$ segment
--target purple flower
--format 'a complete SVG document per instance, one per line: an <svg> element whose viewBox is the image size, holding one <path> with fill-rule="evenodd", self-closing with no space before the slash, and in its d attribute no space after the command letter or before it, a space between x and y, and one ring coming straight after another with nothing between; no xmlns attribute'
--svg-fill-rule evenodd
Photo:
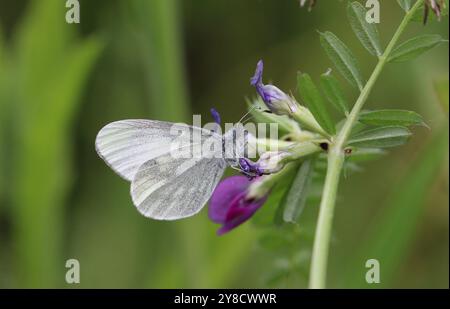
<svg viewBox="0 0 450 309"><path fill-rule="evenodd" d="M246 221L263 205L267 198L267 195L258 199L251 199L247 197L249 186L256 180L250 181L244 176L232 176L221 181L214 191L210 200L208 214L210 219L214 222L223 225L217 232L218 236L230 231Z"/></svg>
<svg viewBox="0 0 450 309"><path fill-rule="evenodd" d="M261 59L257 64L256 70L254 76L250 79L251 85L255 86L258 93L269 109L274 113L278 115L289 115L297 110L296 103L294 99L275 86L270 84L264 85L262 81L263 69L263 62Z"/></svg>

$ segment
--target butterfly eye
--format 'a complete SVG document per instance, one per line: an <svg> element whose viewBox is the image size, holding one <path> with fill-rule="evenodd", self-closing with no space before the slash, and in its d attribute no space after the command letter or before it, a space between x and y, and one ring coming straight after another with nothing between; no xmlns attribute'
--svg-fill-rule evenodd
<svg viewBox="0 0 450 309"><path fill-rule="evenodd" d="M250 167L248 163L244 158L240 158L239 161L239 166L242 172L246 173L250 171Z"/></svg>

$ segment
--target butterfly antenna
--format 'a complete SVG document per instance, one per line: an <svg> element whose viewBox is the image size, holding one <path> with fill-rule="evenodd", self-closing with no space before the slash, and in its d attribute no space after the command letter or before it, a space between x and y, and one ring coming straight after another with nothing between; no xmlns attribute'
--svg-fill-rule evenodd
<svg viewBox="0 0 450 309"><path fill-rule="evenodd" d="M238 122L238 123L242 122L244 118L250 114L254 109L258 107L256 104L253 104L251 108L246 112Z"/></svg>
<svg viewBox="0 0 450 309"><path fill-rule="evenodd" d="M246 118L248 119L243 120L243 124L244 124L254 118L253 114L252 116L251 114L250 117Z"/></svg>

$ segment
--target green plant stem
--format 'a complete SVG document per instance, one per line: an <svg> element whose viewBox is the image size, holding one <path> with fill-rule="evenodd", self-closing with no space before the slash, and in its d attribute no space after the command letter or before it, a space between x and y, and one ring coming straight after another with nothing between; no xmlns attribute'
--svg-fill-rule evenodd
<svg viewBox="0 0 450 309"><path fill-rule="evenodd" d="M333 218L337 192L341 171L343 166L345 157L344 152L344 148L354 125L358 121L359 114L365 103L374 85L377 80L398 40L418 8L422 5L424 0L418 0L412 8L408 11L379 60L372 74L360 94L345 123L334 140L329 150L327 171L316 229L311 262L309 288L326 288L326 277L328 254L330 242Z"/></svg>

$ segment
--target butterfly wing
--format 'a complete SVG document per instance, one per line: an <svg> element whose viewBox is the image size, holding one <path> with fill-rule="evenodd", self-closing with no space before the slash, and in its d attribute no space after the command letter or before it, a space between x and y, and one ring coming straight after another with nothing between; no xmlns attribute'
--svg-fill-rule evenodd
<svg viewBox="0 0 450 309"><path fill-rule="evenodd" d="M110 123L101 129L97 136L95 144L97 152L102 159L117 173L126 180L132 181L140 166L147 161L170 152L174 140L183 141L184 145L192 143L193 130L201 133L201 137L218 136L213 132L195 127L167 122L150 120L134 120L123 120ZM176 131L178 135L172 134Z"/></svg>
<svg viewBox="0 0 450 309"><path fill-rule="evenodd" d="M166 154L145 163L139 168L131 185L131 195L134 203L140 213L147 217L162 220L174 220L191 216L199 212L209 199L214 189L217 185L225 169L226 165L225 160L221 158L181 158L175 159L170 154Z"/></svg>
<svg viewBox="0 0 450 309"><path fill-rule="evenodd" d="M226 164L222 154L222 136L211 131L181 124L149 120L121 120L107 125L101 129L96 139L96 148L99 155L113 170L131 183L131 196L136 207L144 216L162 220L172 220L190 216L198 212L205 205L223 174ZM180 142L178 156L172 154L175 138ZM214 150L204 146L206 142L215 144ZM200 141L195 140L193 133L198 133L201 137ZM200 150L201 156L193 156L196 152Z"/></svg>

